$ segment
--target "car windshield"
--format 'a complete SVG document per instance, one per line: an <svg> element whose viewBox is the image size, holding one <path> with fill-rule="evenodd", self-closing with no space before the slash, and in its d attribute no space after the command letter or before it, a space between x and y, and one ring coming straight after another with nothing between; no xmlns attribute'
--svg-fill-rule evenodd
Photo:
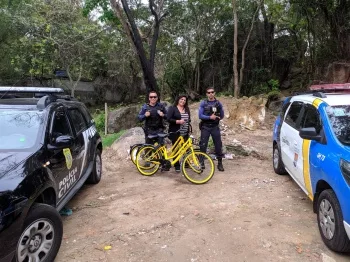
<svg viewBox="0 0 350 262"><path fill-rule="evenodd" d="M43 116L41 112L37 111L11 110L2 110L0 113L0 150L14 150L29 149L33 147L38 139L38 135L40 126L43 121Z"/></svg>
<svg viewBox="0 0 350 262"><path fill-rule="evenodd" d="M328 106L327 109L327 113L331 123L334 134L335 134L340 142L346 145L350 145L350 105L345 105L343 106Z"/></svg>

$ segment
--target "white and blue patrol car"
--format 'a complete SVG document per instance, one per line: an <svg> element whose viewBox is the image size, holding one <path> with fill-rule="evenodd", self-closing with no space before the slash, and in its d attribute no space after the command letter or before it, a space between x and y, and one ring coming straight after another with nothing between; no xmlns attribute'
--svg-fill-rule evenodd
<svg viewBox="0 0 350 262"><path fill-rule="evenodd" d="M340 93L341 88L337 85L321 86L322 91L308 93L287 98L283 104L282 110L274 125L273 134L273 163L274 171L278 174L288 173L314 203L314 210L317 214L318 225L320 233L325 244L333 251L350 252L350 207L349 203L350 197L350 93ZM350 83L349 86L343 85L343 90L350 91ZM330 93L330 88L337 92Z"/></svg>

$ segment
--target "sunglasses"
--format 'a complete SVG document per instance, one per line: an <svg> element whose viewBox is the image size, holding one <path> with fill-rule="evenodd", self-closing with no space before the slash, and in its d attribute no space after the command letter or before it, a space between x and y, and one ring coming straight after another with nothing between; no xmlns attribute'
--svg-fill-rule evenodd
<svg viewBox="0 0 350 262"><path fill-rule="evenodd" d="M214 94L216 92L214 91L211 91L207 92L207 94Z"/></svg>
<svg viewBox="0 0 350 262"><path fill-rule="evenodd" d="M149 96L150 99L154 98L154 99L158 97L156 96Z"/></svg>

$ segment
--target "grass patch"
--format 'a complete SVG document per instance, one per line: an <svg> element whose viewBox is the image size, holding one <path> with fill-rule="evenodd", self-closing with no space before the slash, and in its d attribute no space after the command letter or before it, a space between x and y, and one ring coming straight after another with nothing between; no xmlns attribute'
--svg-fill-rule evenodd
<svg viewBox="0 0 350 262"><path fill-rule="evenodd" d="M117 140L125 131L126 130L122 130L117 133L109 134L108 133L105 137L105 135L102 135L102 143L103 147L110 147L116 139Z"/></svg>

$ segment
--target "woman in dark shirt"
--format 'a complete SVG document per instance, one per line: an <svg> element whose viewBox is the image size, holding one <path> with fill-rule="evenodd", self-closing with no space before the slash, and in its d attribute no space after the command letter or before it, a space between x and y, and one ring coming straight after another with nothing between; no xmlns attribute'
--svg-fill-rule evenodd
<svg viewBox="0 0 350 262"><path fill-rule="evenodd" d="M169 132L177 132L169 136L173 144L175 143L180 135L184 137L185 141L188 139L189 135L191 118L190 117L190 113L187 101L187 95L181 95L176 98L173 106L169 107L167 114L167 119L169 123ZM180 163L178 162L174 164L176 172L180 172Z"/></svg>

